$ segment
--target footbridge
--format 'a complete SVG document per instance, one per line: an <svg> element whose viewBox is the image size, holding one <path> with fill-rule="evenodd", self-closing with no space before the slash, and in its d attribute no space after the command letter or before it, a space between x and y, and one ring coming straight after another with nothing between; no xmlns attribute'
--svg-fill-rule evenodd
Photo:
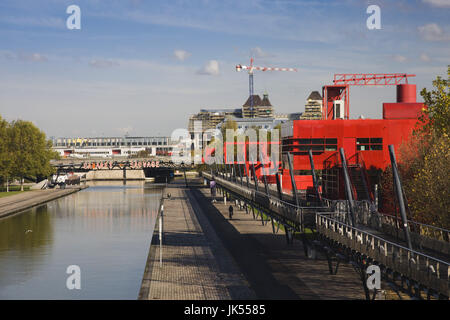
<svg viewBox="0 0 450 320"><path fill-rule="evenodd" d="M360 276L367 299L375 299L379 288L369 288L367 282L371 274L367 274L370 266L377 266L381 279L401 297L406 295L413 299L449 299L450 251L450 231L408 220L408 234L402 229L403 223L400 218L380 213L374 209L373 204L367 201L331 200L322 198L315 201L301 199L295 195L291 196L272 189L266 183L262 189L257 180L249 178L250 175L232 174L233 170L227 169L225 164L221 170L217 166L201 173L206 182L214 180L218 191L223 197L224 201L231 200L235 201L247 211L252 213L254 218L264 224L271 222L274 233L284 230L287 242L291 243L296 239L302 240L305 253L309 258L315 258L319 252L328 260L330 274L336 274L341 263L350 263Z"/></svg>
<svg viewBox="0 0 450 320"><path fill-rule="evenodd" d="M173 169L177 170L190 169L192 168L192 164L188 163L176 163L171 160L170 157L162 157L160 158L152 158L146 159L142 158L136 159L116 160L112 159L111 160L99 159L90 160L78 159L72 159L52 160L51 165L61 171L68 172L66 171L79 172L86 172L92 170L138 170L150 168Z"/></svg>
<svg viewBox="0 0 450 320"><path fill-rule="evenodd" d="M97 173L106 173L103 171L112 170L120 170L123 172L109 172L115 176L123 177L124 180L127 179L127 170L139 170L143 171L142 177L151 178L155 178L155 181L167 181L171 179L175 176L175 171L182 171L184 174L192 168L192 164L176 163L171 160L169 156L162 158L115 160L81 160L65 159L62 161L52 161L51 164L56 170L57 175L64 174L70 172L86 173L90 171L94 171L103 170Z"/></svg>

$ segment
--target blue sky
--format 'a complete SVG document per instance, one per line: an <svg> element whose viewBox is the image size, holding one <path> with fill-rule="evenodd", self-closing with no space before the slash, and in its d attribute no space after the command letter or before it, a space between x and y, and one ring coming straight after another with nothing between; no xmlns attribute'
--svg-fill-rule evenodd
<svg viewBox="0 0 450 320"><path fill-rule="evenodd" d="M277 113L303 112L306 98L312 90L321 91L322 85L331 84L334 73L412 73L418 76L411 81L417 84L418 92L424 87L431 88L431 81L438 75L445 75L450 55L450 0L383 0L363 1L353 0L331 1L306 0L188 1L103 0L45 0L39 1L1 0L0 8L0 115L9 120L20 118L33 121L50 136L83 136L124 135L169 135L174 129L186 127L189 115L197 112L202 108L239 108L248 97L248 75L235 72L235 64L248 64L250 56L254 56L256 65L299 68L297 73L279 72L255 74L255 92L261 94L266 90ZM395 87L351 87L351 116L381 118L382 102L395 102ZM67 30L66 25L66 7L76 3L81 9L81 30ZM371 3L381 7L381 30L368 30L366 9Z"/></svg>

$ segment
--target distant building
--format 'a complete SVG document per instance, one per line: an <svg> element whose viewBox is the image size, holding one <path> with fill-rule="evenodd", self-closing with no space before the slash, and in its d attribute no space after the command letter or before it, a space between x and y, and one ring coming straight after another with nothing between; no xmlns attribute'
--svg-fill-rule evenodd
<svg viewBox="0 0 450 320"><path fill-rule="evenodd" d="M227 116L236 117L242 117L242 109L201 109L199 113L193 115L189 118L188 131L194 134L195 128L195 121L201 121L203 131L210 129L214 129L220 123L224 121Z"/></svg>
<svg viewBox="0 0 450 320"><path fill-rule="evenodd" d="M293 120L298 120L302 114L301 113L283 114L274 114L274 109L270 101L267 93L265 93L262 98L258 95L253 95L253 111L251 108L251 101L249 97L242 107L237 109L201 109L199 113L192 115L189 119L188 128L192 141L191 149L194 150L196 144L200 148L204 147L211 139L210 134L204 135L205 130L217 129L221 129L223 124L229 120L236 121L238 129L259 128L271 130L277 125L286 121Z"/></svg>
<svg viewBox="0 0 450 320"><path fill-rule="evenodd" d="M146 151L151 155L171 155L174 146L169 137L127 137L104 137L82 138L52 138L53 148L63 157L85 158L94 157L125 157L135 155L140 151Z"/></svg>
<svg viewBox="0 0 450 320"><path fill-rule="evenodd" d="M193 142L191 147L192 151L196 145L200 147L204 146L205 144L209 142L211 137L208 135L204 141L203 133L207 130L215 129L217 125L221 123L228 117L242 117L242 109L201 109L200 112L194 115L190 116L188 126L188 130L190 135Z"/></svg>
<svg viewBox="0 0 450 320"><path fill-rule="evenodd" d="M259 95L253 95L253 111L251 108L251 98L249 97L245 103L242 108L242 118L270 118L274 117L273 111L273 107L271 104L267 92L263 96L262 100Z"/></svg>
<svg viewBox="0 0 450 320"><path fill-rule="evenodd" d="M301 115L299 119L302 120L321 120L322 118L322 97L318 91L313 91L309 96L307 99L307 103L305 105L305 112Z"/></svg>

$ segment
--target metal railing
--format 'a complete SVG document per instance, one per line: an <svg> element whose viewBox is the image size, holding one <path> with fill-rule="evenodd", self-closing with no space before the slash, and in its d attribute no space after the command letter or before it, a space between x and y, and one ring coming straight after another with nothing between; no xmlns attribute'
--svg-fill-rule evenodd
<svg viewBox="0 0 450 320"><path fill-rule="evenodd" d="M319 232L329 238L338 242L371 258L378 263L385 266L422 284L448 297L449 295L449 285L450 263L430 256L389 241L365 231L349 225L335 218L335 213L318 213L316 216L316 225Z"/></svg>
<svg viewBox="0 0 450 320"><path fill-rule="evenodd" d="M253 201L258 204L267 206L267 209L277 214L284 219L286 223L289 221L303 228L305 225L305 211L315 215L315 212L322 212L328 209L323 207L316 207L310 206L306 207L298 206L289 202L281 200L275 196L262 191L263 190L257 191L253 188L252 188L254 180L248 189L245 183L241 186L239 182L235 183L232 181L227 180L226 175L220 173L216 175L216 182L236 193L237 193L249 200ZM212 178L211 174L207 172L203 172L203 176L208 179ZM308 217L306 222L314 222L314 217L310 218ZM237 177L237 181L239 181L239 177Z"/></svg>
<svg viewBox="0 0 450 320"><path fill-rule="evenodd" d="M417 222L412 220L407 220L411 231L430 238L447 242L450 242L450 230L430 225ZM401 218L393 215L383 213L379 213L382 223L388 224L392 226L397 227L401 226Z"/></svg>
<svg viewBox="0 0 450 320"><path fill-rule="evenodd" d="M376 211L376 215L372 214L373 210L370 202L366 200L360 201L353 201L356 221L359 224L368 226L380 230L382 225L385 224L389 225L401 231L401 219L392 215L387 214ZM411 232L416 233L421 236L427 237L431 239L442 241L450 243L450 230L417 222L412 220L408 220L408 224ZM323 207L304 207L310 209L317 209L318 212L330 210L336 213L336 218L339 218L341 222L347 223L347 213L349 209L348 200L333 200L325 198L322 198ZM295 204L281 200L273 195L268 195L268 197L275 207L279 207L283 206L290 210L302 210L302 206L297 207ZM227 180L224 174L218 172L218 176L220 176ZM243 187L246 187L246 181L243 177ZM253 185L253 180L250 184L250 190ZM240 183L240 176L236 178Z"/></svg>

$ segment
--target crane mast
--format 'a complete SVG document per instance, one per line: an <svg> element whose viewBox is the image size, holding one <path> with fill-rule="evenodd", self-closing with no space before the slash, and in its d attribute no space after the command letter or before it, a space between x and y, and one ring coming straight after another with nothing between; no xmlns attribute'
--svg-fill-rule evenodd
<svg viewBox="0 0 450 320"><path fill-rule="evenodd" d="M239 72L243 70L248 70L249 78L249 88L250 108L250 112L252 119L254 116L254 102L253 98L254 92L254 79L253 75L255 70L266 72L264 71L290 71L297 72L297 69L293 68L268 67L265 67L253 66L253 62L254 60L252 57L250 60L250 65L248 66L242 65L240 64L236 66L236 71Z"/></svg>

